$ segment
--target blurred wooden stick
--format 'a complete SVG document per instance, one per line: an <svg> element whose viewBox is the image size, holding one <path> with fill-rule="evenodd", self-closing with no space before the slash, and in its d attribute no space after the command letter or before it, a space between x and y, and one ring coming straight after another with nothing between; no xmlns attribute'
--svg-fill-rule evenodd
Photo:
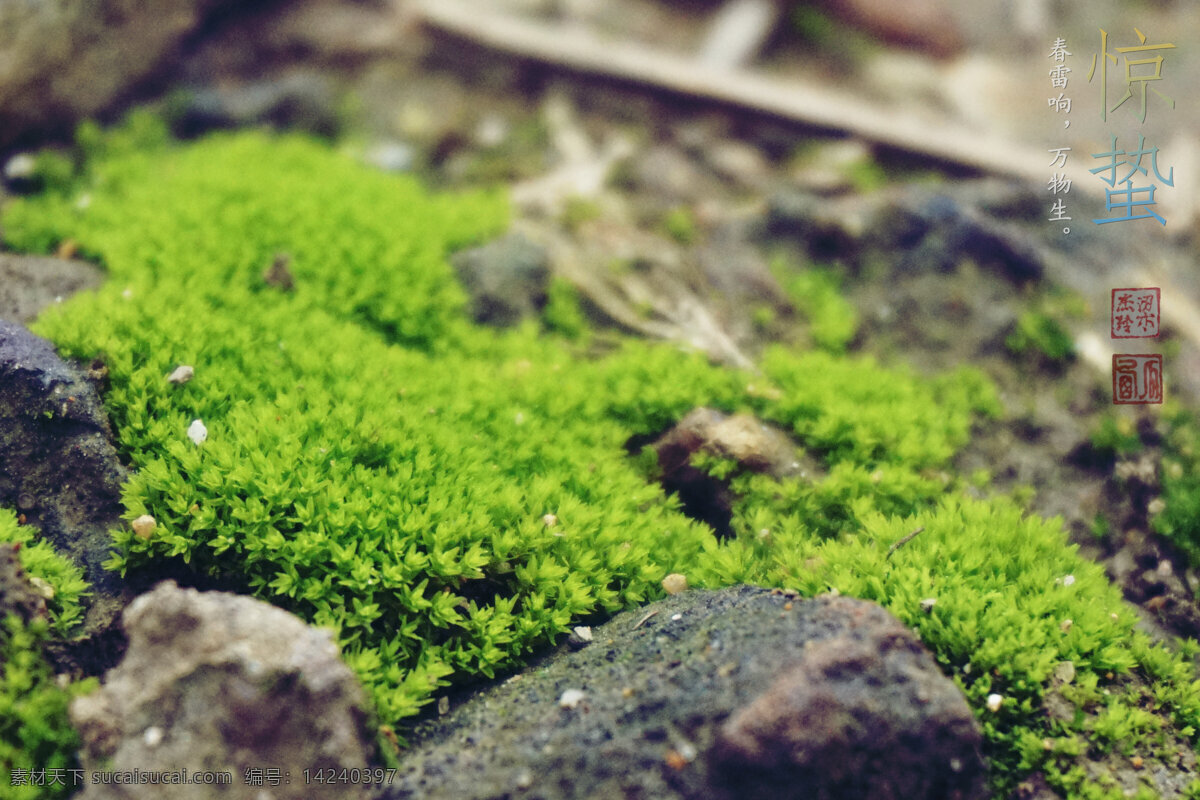
<svg viewBox="0 0 1200 800"><path fill-rule="evenodd" d="M1025 146L933 116L919 116L851 97L842 92L796 79L780 80L743 69L720 68L623 40L608 40L577 26L541 23L490 10L488 4L458 0L413 0L411 8L428 26L497 50L582 72L611 77L729 105L807 125L848 133L869 141L982 172L1045 183L1052 173L1046 150ZM1098 183L1082 169L1067 169L1079 190L1093 194Z"/></svg>

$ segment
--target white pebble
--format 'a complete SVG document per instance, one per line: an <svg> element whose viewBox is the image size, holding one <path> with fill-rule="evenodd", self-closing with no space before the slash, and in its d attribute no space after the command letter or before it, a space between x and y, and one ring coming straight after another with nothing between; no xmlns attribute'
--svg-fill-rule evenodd
<svg viewBox="0 0 1200 800"><path fill-rule="evenodd" d="M153 748L160 744L164 736L164 732L162 728L157 726L151 726L145 730L143 736L145 745L150 748Z"/></svg>
<svg viewBox="0 0 1200 800"><path fill-rule="evenodd" d="M557 516L551 513L546 513L542 518L543 524L547 527L553 527L558 523Z"/></svg>
<svg viewBox="0 0 1200 800"><path fill-rule="evenodd" d="M173 370L171 374L167 377L167 382L178 385L184 384L191 380L194 376L194 368L189 365L180 365Z"/></svg>
<svg viewBox="0 0 1200 800"><path fill-rule="evenodd" d="M1003 702L1003 698L1001 695L993 693L988 696L986 701L986 705L989 711L996 712L1001 708Z"/></svg>
<svg viewBox="0 0 1200 800"><path fill-rule="evenodd" d="M157 525L155 518L150 515L146 514L138 517L131 524L133 530L136 536L144 540L148 540L152 535Z"/></svg>
<svg viewBox="0 0 1200 800"><path fill-rule="evenodd" d="M41 597L46 600L52 600L55 595L55 591L52 585L44 579L37 576L29 576L28 580L30 584Z"/></svg>
<svg viewBox="0 0 1200 800"><path fill-rule="evenodd" d="M670 573L662 581L662 587L668 594L673 595L678 594L686 590L688 586L686 576L679 573Z"/></svg>
<svg viewBox="0 0 1200 800"><path fill-rule="evenodd" d="M582 690L576 689L569 689L564 691L559 700L560 707L570 709L574 709L584 699L585 694Z"/></svg>
<svg viewBox="0 0 1200 800"><path fill-rule="evenodd" d="M1068 575L1063 578L1063 586L1069 586L1073 585L1075 581L1075 577L1072 575Z"/></svg>
<svg viewBox="0 0 1200 800"><path fill-rule="evenodd" d="M201 420L197 419L192 422L187 431L188 436L197 446L206 441L208 433L207 429Z"/></svg>

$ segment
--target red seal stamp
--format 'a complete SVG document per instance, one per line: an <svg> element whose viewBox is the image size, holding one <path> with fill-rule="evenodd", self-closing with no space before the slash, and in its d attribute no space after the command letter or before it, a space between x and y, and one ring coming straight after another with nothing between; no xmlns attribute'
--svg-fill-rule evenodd
<svg viewBox="0 0 1200 800"><path fill-rule="evenodd" d="M1111 338L1154 338L1159 336L1160 324L1160 289L1155 286L1145 288L1121 288L1112 290Z"/></svg>
<svg viewBox="0 0 1200 800"><path fill-rule="evenodd" d="M1161 404L1163 401L1162 354L1114 354L1112 362L1113 388L1113 404Z"/></svg>

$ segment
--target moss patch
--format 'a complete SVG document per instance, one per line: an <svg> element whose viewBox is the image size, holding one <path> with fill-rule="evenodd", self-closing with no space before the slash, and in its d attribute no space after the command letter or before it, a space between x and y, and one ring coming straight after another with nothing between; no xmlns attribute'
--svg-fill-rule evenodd
<svg viewBox="0 0 1200 800"><path fill-rule="evenodd" d="M1150 734L1139 716L1112 712L1099 727L1053 719L1044 706L1057 664L1071 661L1078 683L1121 695L1124 676L1144 676L1165 730L1192 738L1200 707L1187 662L1133 635L1134 616L1098 569L1068 547L1059 522L1026 517L1013 502L964 500L963 481L944 471L978 415L999 413L994 388L969 368L933 381L831 353L769 349L756 375L721 369L675 348L625 340L596 355L564 290L542 336L534 323L503 333L472 326L445 257L449 250L499 232L506 212L495 195L432 196L410 180L375 174L308 140L242 132L174 146L143 120L111 137L90 137L87 170L72 187L15 203L4 217L9 245L44 252L69 237L108 268L108 285L49 312L36 326L68 355L106 360L112 386L106 400L122 450L138 471L125 488L126 519L152 513L159 526L147 541L118 529L115 570L151 570L165 561L182 562L333 629L387 725L415 715L439 687L514 666L580 619L659 597L666 573L685 572L693 585L716 587L743 580L815 593L832 590L878 600L915 628L964 689L986 731L995 791L1003 794L1032 772L1081 797L1066 756L1040 748L1047 737L1077 736L1083 749L1104 747L1129 722L1135 747ZM698 405L754 413L791 431L806 450L824 459L827 475L814 483L740 474L727 463L699 465L728 477L740 496L727 540L689 517L649 479L646 460L627 456L626 442L661 431ZM262 274L279 252L289 254L294 291L267 285ZM827 348L840 351L854 331L840 310ZM174 387L165 377L180 363L196 367L193 381ZM925 531L888 557L888 547L919 526ZM197 418L208 430L202 445L186 435ZM1006 699L995 713L985 703L992 692Z"/></svg>
<svg viewBox="0 0 1200 800"><path fill-rule="evenodd" d="M50 635L66 633L81 616L78 600L87 588L80 571L43 541L28 527L18 525L14 512L0 508L0 543L20 543L19 560L29 576L45 582L55 593L47 602L48 619L39 618L24 622L15 612L0 620L0 787L2 797L20 800L69 797L75 785L69 770L79 767L75 755L79 740L67 717L67 706L74 695L93 690L95 680L79 681L63 689L56 681L51 667L42 654L42 645Z"/></svg>

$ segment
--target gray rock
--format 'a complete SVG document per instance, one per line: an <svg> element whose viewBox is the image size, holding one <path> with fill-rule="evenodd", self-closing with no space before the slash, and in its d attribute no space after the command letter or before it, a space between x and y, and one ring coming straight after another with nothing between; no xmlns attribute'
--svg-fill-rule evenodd
<svg viewBox="0 0 1200 800"><path fill-rule="evenodd" d="M232 594L181 589L168 580L130 604L123 617L130 644L123 662L106 675L102 689L73 701L69 715L82 736L81 764L90 781L78 800L162 798L164 787L150 784L109 785L90 782L91 772L99 769L179 772L229 771L233 779L227 786L192 784L171 787L169 796L181 800L289 798L367 798L373 790L359 783L316 783L311 777L319 770L366 770L372 755L369 719L362 690L341 659L329 631L311 628L287 612L254 599ZM279 769L280 785L252 783L246 770Z"/></svg>
<svg viewBox="0 0 1200 800"><path fill-rule="evenodd" d="M19 139L68 131L78 120L105 110L177 53L181 41L216 8L233 4L228 0L181 0L167 4L146 0L98 0L86 3L39 2L0 2L0 104L0 151Z"/></svg>
<svg viewBox="0 0 1200 800"><path fill-rule="evenodd" d="M481 690L442 717L419 726L386 797L473 800L507 797L726 800L736 797L809 798L832 797L845 772L835 758L872 759L867 775L853 776L871 790L913 789L912 798L981 798L983 765L979 752L980 734L964 698L910 633L882 609L868 602L830 596L804 601L756 587L741 586L718 591L688 591L617 616L593 630L593 644L573 652L566 645L516 677ZM770 727L772 700L781 696L811 718L821 735L821 748L806 752L790 750L804 736L785 724ZM784 787L763 795L753 793L757 786ZM799 774L810 776L813 783L785 782ZM860 722L842 727L834 723L841 718ZM812 684L802 691L802 673ZM877 796L851 793L840 798Z"/></svg>
<svg viewBox="0 0 1200 800"><path fill-rule="evenodd" d="M520 234L513 234L498 239L483 246L459 253L453 259L453 264L461 280L471 297L471 310L476 322L501 326L515 325L521 318L536 314L545 303L549 277L549 264L545 250Z"/></svg>
<svg viewBox="0 0 1200 800"><path fill-rule="evenodd" d="M121 511L120 489L126 475L112 443L109 425L96 391L79 370L60 359L50 344L17 324L0 320L0 505L15 507L62 553L78 563L94 591L85 617L85 632L91 634L107 628L127 600L121 578L100 566L111 555L110 528L119 524Z"/></svg>
<svg viewBox="0 0 1200 800"><path fill-rule="evenodd" d="M42 309L79 291L100 286L103 280L103 272L92 264L79 260L0 253L0 319L26 324L33 320Z"/></svg>

